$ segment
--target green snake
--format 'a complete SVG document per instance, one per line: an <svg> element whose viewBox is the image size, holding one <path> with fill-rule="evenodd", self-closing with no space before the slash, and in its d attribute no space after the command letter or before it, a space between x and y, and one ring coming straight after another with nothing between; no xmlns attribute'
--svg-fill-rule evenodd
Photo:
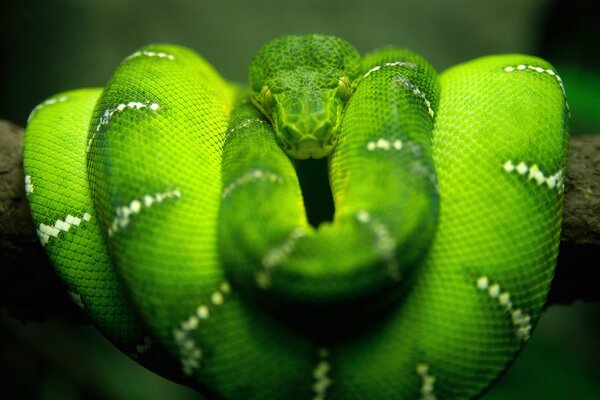
<svg viewBox="0 0 600 400"><path fill-rule="evenodd" d="M26 130L24 161L26 190L40 241L75 301L113 343L151 370L193 387L212 399L458 399L478 397L503 373L530 337L543 307L553 275L559 244L569 114L562 81L548 61L519 54L484 57L453 67L440 74L423 58L405 49L384 48L362 56L344 39L325 35L283 36L264 45L251 61L248 86L226 82L209 63L188 48L160 44L147 46L125 58L105 87L74 90L53 96L33 109ZM333 215L310 220L307 210L324 208L315 198L333 198ZM330 186L319 186L327 175Z"/></svg>

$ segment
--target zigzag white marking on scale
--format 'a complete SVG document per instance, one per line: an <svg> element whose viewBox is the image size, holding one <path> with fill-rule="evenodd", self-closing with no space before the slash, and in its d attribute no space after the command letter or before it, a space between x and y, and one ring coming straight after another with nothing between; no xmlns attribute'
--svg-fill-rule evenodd
<svg viewBox="0 0 600 400"><path fill-rule="evenodd" d="M396 258L395 249L395 244L389 229L384 224L377 220L372 218L371 214L365 210L361 210L355 215L360 224L368 225L371 229L375 237L375 245L377 253L388 263L388 272L392 279L397 280L401 280L401 275L399 271L399 266Z"/></svg>
<svg viewBox="0 0 600 400"><path fill-rule="evenodd" d="M61 97L49 99L43 102L38 105L33 109L28 117L27 122L29 122L36 113L41 109L50 105L51 105L64 102L70 99L69 97L65 96L61 96Z"/></svg>
<svg viewBox="0 0 600 400"><path fill-rule="evenodd" d="M162 202L167 199L178 199L182 196L179 188L157 193L144 195L141 199L135 199L126 205L115 208L115 216L107 232L109 237L111 237L120 230L128 227L131 221L131 217L141 212L145 206L146 209Z"/></svg>
<svg viewBox="0 0 600 400"><path fill-rule="evenodd" d="M89 222L92 216L86 212L80 218L72 215L67 215L64 220L59 219L52 225L48 225L40 223L36 231L42 245L43 247L47 244L51 237L57 237L62 232L69 232L72 226L78 227L82 221Z"/></svg>
<svg viewBox="0 0 600 400"><path fill-rule="evenodd" d="M559 75L554 70L548 69L542 67L531 65L521 64L517 64L519 65L507 66L502 69L506 72L524 71L529 70L534 71L540 73L544 73L555 78L558 83L559 84L564 95L566 94L563 82Z"/></svg>
<svg viewBox="0 0 600 400"><path fill-rule="evenodd" d="M407 90L413 93L417 97L418 97L422 100L428 111L429 116L433 119L435 115L430 102L422 91L407 78L402 75L394 76L394 81L399 81L403 86Z"/></svg>
<svg viewBox="0 0 600 400"><path fill-rule="evenodd" d="M532 328L530 316L519 308L515 309L511 300L509 292L502 289L498 283L492 283L487 276L480 276L476 281L476 288L483 292L486 292L489 297L497 301L511 317L511 321L515 329L516 338L522 341L527 341L530 336Z"/></svg>
<svg viewBox="0 0 600 400"><path fill-rule="evenodd" d="M315 394L312 400L324 400L326 395L327 390L332 383L332 381L328 375L331 369L331 365L328 360L329 355L329 351L325 348L321 348L318 353L319 357L319 361L313 371L313 375L314 381L312 388Z"/></svg>
<svg viewBox="0 0 600 400"><path fill-rule="evenodd" d="M555 71L551 69L547 69L539 66L523 64L513 65L507 66L503 68L504 71L509 73L523 71L534 71L538 73L545 74L555 78L559 85L562 91L566 109L570 118L571 113L566 97L566 92L563 81L559 75Z"/></svg>
<svg viewBox="0 0 600 400"><path fill-rule="evenodd" d="M200 325L202 321L206 321L210 316L210 307L215 307L224 304L225 298L231 291L229 283L225 280L216 291L211 294L210 299L210 305L204 304L199 305L194 313L173 330L173 335L175 342L179 349L181 363L183 372L190 377L194 370L200 367L200 362L202 358L202 350L192 336L194 332Z"/></svg>
<svg viewBox="0 0 600 400"><path fill-rule="evenodd" d="M82 310L84 310L85 307L80 294L74 291L70 290L66 291L73 302L75 304Z"/></svg>
<svg viewBox="0 0 600 400"><path fill-rule="evenodd" d="M271 275L273 270L276 266L281 264L284 260L290 256L294 249L298 240L306 235L306 233L303 228L299 227L292 230L284 242L277 246L270 249L265 255L262 260L262 268L256 273L255 278L257 285L261 288L265 289L269 287L271 283Z"/></svg>
<svg viewBox="0 0 600 400"><path fill-rule="evenodd" d="M25 184L25 188L26 196L29 197L29 195L33 193L35 189L35 187L32 182L31 175L25 175L25 180L24 178Z"/></svg>
<svg viewBox="0 0 600 400"><path fill-rule="evenodd" d="M146 336L144 336L143 341L144 342L137 345L136 346L136 353L139 354L145 353L147 351L152 347L152 341L150 337Z"/></svg>
<svg viewBox="0 0 600 400"><path fill-rule="evenodd" d="M421 395L420 400L436 400L437 398L434 393L435 376L429 373L429 365L425 363L420 363L416 365L416 370L417 374L421 377L421 386L420 393Z"/></svg>
<svg viewBox="0 0 600 400"><path fill-rule="evenodd" d="M412 70L416 70L417 69L417 65L415 63L403 61L396 61L394 62L387 62L381 65L378 65L373 67L363 75L362 79L364 79L374 72L375 72L383 68L392 67L404 67Z"/></svg>
<svg viewBox="0 0 600 400"><path fill-rule="evenodd" d="M248 118L239 121L233 126L228 130L227 134L229 135L238 130L246 128L255 123L256 123L264 125L269 126L271 125L259 118ZM250 102L250 100L246 99L241 100L241 104Z"/></svg>
<svg viewBox="0 0 600 400"><path fill-rule="evenodd" d="M250 183L254 181L268 181L279 184L283 183L283 178L279 175L271 172L258 169L252 169L241 176L229 184L225 188L222 193L222 199L224 199L230 195L233 191L239 187Z"/></svg>
<svg viewBox="0 0 600 400"><path fill-rule="evenodd" d="M506 173L511 173L515 172L531 181L535 181L539 186L546 185L551 189L556 189L560 194L564 189L564 178L562 169L547 177L545 175L535 163L529 166L524 162L522 161L515 165L512 160L507 160L502 166Z"/></svg>
<svg viewBox="0 0 600 400"><path fill-rule="evenodd" d="M165 58L169 60L175 60L175 56L171 54L163 52L147 51L136 51L125 59L125 61L135 58L140 57L150 57Z"/></svg>
<svg viewBox="0 0 600 400"><path fill-rule="evenodd" d="M127 103L122 103L112 108L107 109L103 112L95 129L88 140L88 143L86 147L86 152L90 152L91 145L97 134L101 129L109 124L114 115L123 111L129 109L139 110L147 108L153 111L157 111L160 107L159 103L148 102L131 101Z"/></svg>
<svg viewBox="0 0 600 400"><path fill-rule="evenodd" d="M399 81L404 87L406 89L413 93L416 96L422 99L426 107L431 118L434 118L435 113L434 112L429 101L421 90L403 75L398 75L393 78L395 81ZM402 67L414 70L418 68L416 64L411 62L398 61L394 62L388 62L381 65L378 65L372 68L363 75L362 79L364 79L371 74L384 68L391 67Z"/></svg>
<svg viewBox="0 0 600 400"><path fill-rule="evenodd" d="M393 150L398 151L402 150L403 146L403 142L399 139L393 139L379 138L379 139L367 142L367 150L372 151L379 150L388 151Z"/></svg>

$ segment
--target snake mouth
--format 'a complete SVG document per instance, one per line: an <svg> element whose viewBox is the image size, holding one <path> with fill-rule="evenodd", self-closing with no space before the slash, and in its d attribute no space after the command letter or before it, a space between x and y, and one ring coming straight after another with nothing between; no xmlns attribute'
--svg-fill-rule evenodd
<svg viewBox="0 0 600 400"><path fill-rule="evenodd" d="M337 129L332 129L330 124L323 124L323 126L315 130L311 133L304 133L292 125L286 125L279 127L275 126L276 135L283 149L291 158L303 160L311 158L316 159L327 157L333 151L338 139Z"/></svg>
<svg viewBox="0 0 600 400"><path fill-rule="evenodd" d="M296 159L304 160L309 158L318 159L323 158L329 155L333 149L335 143L330 140L320 140L312 137L305 137L292 145L290 145L288 150L286 150L290 156Z"/></svg>

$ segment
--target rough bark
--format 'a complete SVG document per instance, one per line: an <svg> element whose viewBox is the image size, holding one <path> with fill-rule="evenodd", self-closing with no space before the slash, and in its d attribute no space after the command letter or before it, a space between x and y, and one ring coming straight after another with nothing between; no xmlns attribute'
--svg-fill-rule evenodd
<svg viewBox="0 0 600 400"><path fill-rule="evenodd" d="M6 308L11 315L24 320L40 320L50 316L65 315L77 320L83 319L79 309L73 306L61 283L53 272L37 239L25 197L22 160L23 129L0 119L0 307ZM568 303L578 300L591 301L600 301L599 283L593 272L600 267L600 134L571 137L568 168L566 177L564 214L559 259L554 281L549 297L549 304Z"/></svg>
<svg viewBox="0 0 600 400"><path fill-rule="evenodd" d="M24 132L22 128L6 121L0 120L0 308L5 308L10 315L23 320L40 321L51 316L64 316L76 320L84 320L82 313L70 300L62 283L53 271L37 238L25 196L22 162L22 147Z"/></svg>
<svg viewBox="0 0 600 400"><path fill-rule="evenodd" d="M549 304L558 303L569 303L576 300L591 301L600 301L599 280L596 273L600 271L600 134L573 136L570 141L569 150L569 158L565 186L565 201L561 237L561 243L556 272L549 298Z"/></svg>

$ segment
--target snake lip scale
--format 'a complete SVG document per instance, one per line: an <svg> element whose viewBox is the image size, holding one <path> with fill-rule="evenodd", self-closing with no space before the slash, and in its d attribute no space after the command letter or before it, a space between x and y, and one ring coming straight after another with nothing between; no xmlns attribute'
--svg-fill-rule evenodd
<svg viewBox="0 0 600 400"><path fill-rule="evenodd" d="M547 61L520 53L482 57L452 67L439 74L423 57L406 49L387 47L362 55L346 40L325 34L283 36L266 43L250 61L248 85L226 81L205 59L186 47L152 43L126 56L105 86L57 93L34 108L28 120L24 148L25 189L39 239L74 301L111 342L146 368L216 399L463 399L480 397L505 371L533 334L550 287L558 251L563 200L569 113L563 81Z"/></svg>

